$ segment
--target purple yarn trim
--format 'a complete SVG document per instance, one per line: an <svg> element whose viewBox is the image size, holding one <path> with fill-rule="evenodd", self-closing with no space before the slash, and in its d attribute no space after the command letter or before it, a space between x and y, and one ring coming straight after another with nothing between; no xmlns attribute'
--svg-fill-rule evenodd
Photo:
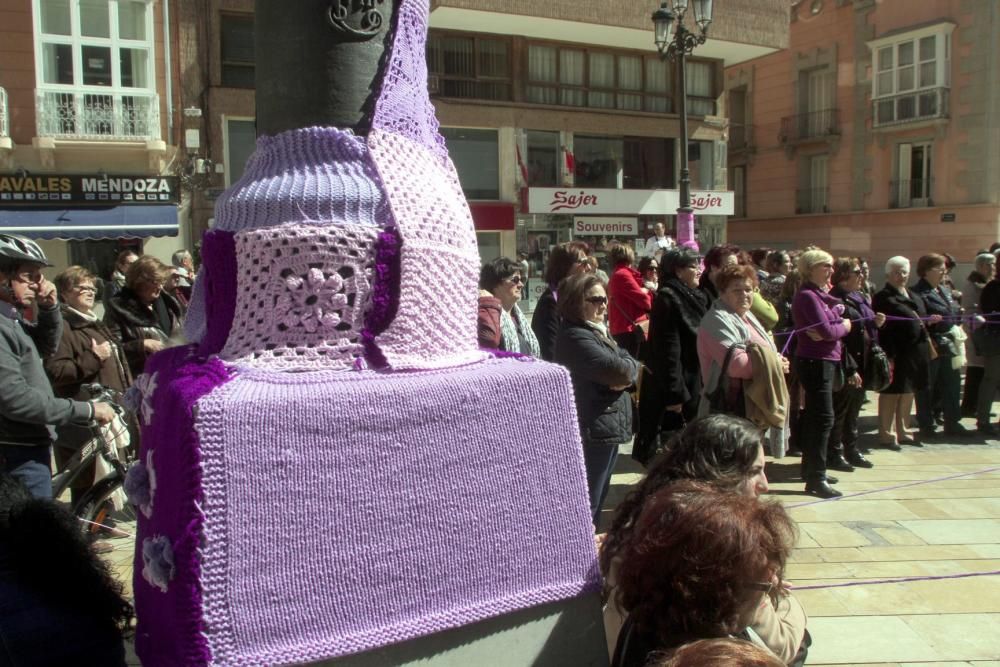
<svg viewBox="0 0 1000 667"><path fill-rule="evenodd" d="M229 335L235 315L237 286L237 263L235 251L235 235L231 232L215 230L205 233L201 252L203 260L204 300L206 307L206 331L197 353L206 356L219 353L224 347Z"/></svg>
<svg viewBox="0 0 1000 667"><path fill-rule="evenodd" d="M401 271L401 240L397 227L389 227L379 234L376 244L374 275L372 287L371 307L365 319L365 325L361 333L361 339L367 361L374 368L385 368L388 364L386 358L375 342L375 338L387 329L397 312L399 306Z"/></svg>
<svg viewBox="0 0 1000 667"><path fill-rule="evenodd" d="M200 507L203 500L200 446L194 427L194 407L198 400L233 378L230 371L219 359L196 356L194 345L168 349L154 356L146 365L146 373L158 373L158 390L154 396L155 408L153 422L142 430L140 458L151 448L156 452L158 471L158 493L162 497L151 518L139 517L133 584L137 617L136 651L145 666L206 665L211 662L211 653L202 623L202 595L199 554L202 538L203 516ZM159 535L167 537L173 545L175 574L168 592L157 591L141 575L143 566L142 545L145 539Z"/></svg>
<svg viewBox="0 0 1000 667"><path fill-rule="evenodd" d="M534 358L530 355L517 352L508 351L492 348L486 348L480 347L479 349L490 354L496 358L513 358L527 360L533 360Z"/></svg>

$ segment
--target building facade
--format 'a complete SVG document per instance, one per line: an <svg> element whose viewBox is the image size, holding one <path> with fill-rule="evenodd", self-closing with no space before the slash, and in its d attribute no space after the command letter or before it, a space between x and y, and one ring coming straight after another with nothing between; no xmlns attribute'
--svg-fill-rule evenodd
<svg viewBox="0 0 1000 667"><path fill-rule="evenodd" d="M622 3L610 14L607 3L595 1L435 0L431 5L428 57L429 86L441 127L473 213L483 259L524 253L539 271L551 244L582 235L597 248L612 238L639 239L659 219L672 225L679 159L679 106L673 65L660 59L654 47L651 15L658 3ZM193 199L192 220L196 231L211 226L215 198L239 178L254 147L254 21L252 0L210 0L179 7L180 91L185 139L198 142L183 151L204 161L203 175ZM726 112L723 91L723 69L787 46L788 9L786 0L742 0L717 4L707 43L699 47L687 66L693 187L705 205L699 220L702 242L715 242L724 238L726 215L732 211L731 195L708 195L727 190Z"/></svg>
<svg viewBox="0 0 1000 667"><path fill-rule="evenodd" d="M182 207L185 164L177 150L179 129L173 82L177 78L176 56L171 53L177 36L169 0L0 0L0 229L39 239L57 268L80 263L106 276L119 249L130 246L168 260L173 251L194 244Z"/></svg>
<svg viewBox="0 0 1000 667"><path fill-rule="evenodd" d="M913 259L930 252L948 252L968 266L977 251L1000 239L1000 43L1000 5L994 0L801 0L792 5L789 49L727 68L724 82L730 111L729 178L736 195L736 214L727 227L730 240L748 247L796 248L815 243L837 255L867 255L876 270L889 257L902 254Z"/></svg>

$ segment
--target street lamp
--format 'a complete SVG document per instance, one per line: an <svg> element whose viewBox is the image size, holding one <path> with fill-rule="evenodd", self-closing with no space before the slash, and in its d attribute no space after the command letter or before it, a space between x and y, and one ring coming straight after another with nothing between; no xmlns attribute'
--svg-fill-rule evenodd
<svg viewBox="0 0 1000 667"><path fill-rule="evenodd" d="M661 59L677 62L677 79L680 92L680 123L681 163L679 187L680 191L680 206L677 210L677 239L679 244L697 249L697 243L694 236L694 217L691 202L690 176L688 158L688 141L686 75L685 58L697 46L706 42L708 29L712 21L713 0L692 0L695 23L698 27L698 32L689 31L683 24L689 5L689 0L664 0L652 16L655 43Z"/></svg>

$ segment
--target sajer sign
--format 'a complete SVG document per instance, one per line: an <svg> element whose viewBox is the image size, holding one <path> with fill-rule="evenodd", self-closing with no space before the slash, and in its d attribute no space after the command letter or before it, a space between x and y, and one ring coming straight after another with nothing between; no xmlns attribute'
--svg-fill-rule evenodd
<svg viewBox="0 0 1000 667"><path fill-rule="evenodd" d="M180 200L178 178L158 176L82 175L0 175L0 205L37 206L100 206L158 204L177 204Z"/></svg>
<svg viewBox="0 0 1000 667"><path fill-rule="evenodd" d="M575 217L573 229L575 236L637 236L639 232L637 218L591 217Z"/></svg>
<svg viewBox="0 0 1000 667"><path fill-rule="evenodd" d="M637 190L558 188L528 188L528 213L559 214L665 215L674 214L681 203L679 190ZM735 202L733 191L699 191L692 191L692 207L697 215L733 215Z"/></svg>

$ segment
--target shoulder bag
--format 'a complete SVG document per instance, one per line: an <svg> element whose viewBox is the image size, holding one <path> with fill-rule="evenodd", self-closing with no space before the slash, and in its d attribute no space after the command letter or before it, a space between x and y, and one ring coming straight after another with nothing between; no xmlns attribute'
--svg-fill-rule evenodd
<svg viewBox="0 0 1000 667"><path fill-rule="evenodd" d="M731 392L731 383L727 373L732 356L736 349L746 349L743 345L736 343L727 350L716 387L710 392L705 393L705 397L709 405L709 413L714 414L728 414L743 417L746 411L741 382L739 392Z"/></svg>

